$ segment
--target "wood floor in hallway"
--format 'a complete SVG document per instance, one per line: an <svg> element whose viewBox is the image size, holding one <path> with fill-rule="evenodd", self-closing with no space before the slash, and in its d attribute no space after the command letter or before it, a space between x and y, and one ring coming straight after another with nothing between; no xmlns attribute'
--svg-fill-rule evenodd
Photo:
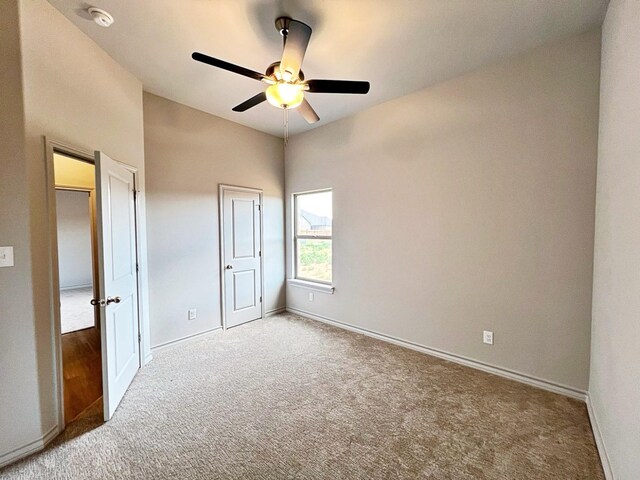
<svg viewBox="0 0 640 480"><path fill-rule="evenodd" d="M102 368L100 331L93 327L62 335L64 394L64 406L65 424L70 422L102 396Z"/></svg>

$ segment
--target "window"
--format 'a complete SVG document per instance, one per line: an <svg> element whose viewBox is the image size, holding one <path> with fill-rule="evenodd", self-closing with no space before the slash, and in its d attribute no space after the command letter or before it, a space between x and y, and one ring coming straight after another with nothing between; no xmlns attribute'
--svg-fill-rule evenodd
<svg viewBox="0 0 640 480"><path fill-rule="evenodd" d="M332 280L332 194L330 190L296 194L293 196L294 202L295 221L294 232L295 267L295 278L301 280L330 284Z"/></svg>

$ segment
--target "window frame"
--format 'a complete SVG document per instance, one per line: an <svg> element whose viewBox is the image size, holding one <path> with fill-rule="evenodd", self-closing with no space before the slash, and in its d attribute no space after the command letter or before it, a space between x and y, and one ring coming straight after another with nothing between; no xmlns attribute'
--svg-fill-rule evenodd
<svg viewBox="0 0 640 480"><path fill-rule="evenodd" d="M298 240L329 240L331 243L331 250L333 254L333 195L332 188L325 188L321 189L299 192L292 194L293 209L293 279L296 281L327 286L333 285L333 255L331 255L331 281L326 281L299 276L298 271ZM298 197L313 194L324 193L330 191L332 202L332 214L331 235L298 235Z"/></svg>

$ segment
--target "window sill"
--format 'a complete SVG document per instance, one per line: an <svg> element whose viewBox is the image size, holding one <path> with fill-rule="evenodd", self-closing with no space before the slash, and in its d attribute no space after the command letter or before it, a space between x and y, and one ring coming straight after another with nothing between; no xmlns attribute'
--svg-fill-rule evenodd
<svg viewBox="0 0 640 480"><path fill-rule="evenodd" d="M335 291L335 287L331 285L302 280L296 279L288 279L288 284L295 287L304 288L316 291L333 295Z"/></svg>

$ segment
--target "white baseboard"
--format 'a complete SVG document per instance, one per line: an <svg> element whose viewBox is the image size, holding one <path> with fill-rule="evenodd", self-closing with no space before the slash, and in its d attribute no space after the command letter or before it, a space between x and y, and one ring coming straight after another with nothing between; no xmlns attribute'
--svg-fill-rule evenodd
<svg viewBox="0 0 640 480"><path fill-rule="evenodd" d="M70 286L60 287L60 291L64 291L82 288L86 288L91 287L93 286L92 282L87 284L72 285Z"/></svg>
<svg viewBox="0 0 640 480"><path fill-rule="evenodd" d="M606 480L614 480L614 476L604 442L602 434L595 412L591 403L589 395L586 396L586 403L588 414L597 448L603 469Z"/></svg>
<svg viewBox="0 0 640 480"><path fill-rule="evenodd" d="M43 449L46 445L58 435L59 431L58 425L55 425L42 436L26 444L16 448L8 452L0 454L0 468L1 468L17 461Z"/></svg>
<svg viewBox="0 0 640 480"><path fill-rule="evenodd" d="M156 345L151 347L152 352L156 351L179 344L200 338L207 335L211 334L223 328L222 326L218 326L211 329L195 334L183 337L173 340ZM279 307L265 312L265 317L271 316L286 311L286 307ZM145 358L145 364L147 364L151 359L151 354Z"/></svg>
<svg viewBox="0 0 640 480"><path fill-rule="evenodd" d="M202 338L222 329L222 326L218 326L211 329L191 335L190 335L159 344L151 347L151 351L153 352L157 351L183 343Z"/></svg>
<svg viewBox="0 0 640 480"><path fill-rule="evenodd" d="M432 348L395 337L363 328L287 306L287 311L296 314L354 332L358 333L433 356L476 369L501 376L506 378L582 401L586 401L587 392L582 390L552 382L525 374L482 362L462 356Z"/></svg>

